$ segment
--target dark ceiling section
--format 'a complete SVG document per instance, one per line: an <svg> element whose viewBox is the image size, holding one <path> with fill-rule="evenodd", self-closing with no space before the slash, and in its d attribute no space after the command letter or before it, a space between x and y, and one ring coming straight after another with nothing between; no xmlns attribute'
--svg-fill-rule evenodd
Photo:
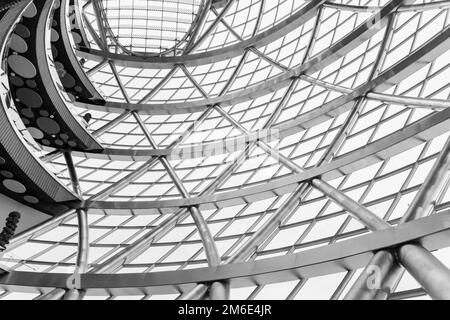
<svg viewBox="0 0 450 320"><path fill-rule="evenodd" d="M8 72L11 92L18 110L25 125L29 130L34 139L42 145L61 149L85 151L102 150L101 145L88 132L84 124L80 123L66 106L71 103L70 95L62 92L64 87L75 93L83 93L88 90L75 75L73 67L67 67L71 64L63 60L55 62L55 68L51 63L48 50L47 35L50 31L51 42L56 43L61 37L55 29L48 30L48 19L52 13L53 1L34 1L24 13L21 21L17 24L11 37L10 47L7 52ZM62 85L54 77L57 73L58 67ZM62 54L64 50L59 49L57 54Z"/></svg>
<svg viewBox="0 0 450 320"><path fill-rule="evenodd" d="M8 121L2 114L1 125L5 134L2 135L0 149L0 192L5 195L17 201L47 214L56 216L66 212L71 208L64 202L78 201L78 198L56 178L42 167L38 160L34 159L33 157L25 147L21 148L13 147L23 143L13 136L17 135L12 128L4 128ZM15 143L5 144L6 138ZM22 156L22 160L17 159ZM25 170L22 165L26 165Z"/></svg>
<svg viewBox="0 0 450 320"><path fill-rule="evenodd" d="M79 201L78 197L70 190L54 175L45 168L40 160L32 153L13 123L9 111L12 107L12 102L10 96L5 96L1 98L0 113L0 126L2 130L0 137L0 192L15 200L51 215L58 215L66 212L69 208L63 203L73 201ZM33 74L36 69L31 67L28 61L24 56L14 55L16 60L12 59L14 66L21 75L11 76L16 85L16 89L26 102L35 105L41 104L42 100L35 91L24 83L31 84L34 79L25 77ZM6 30L0 38L1 53L5 52L5 46L8 42L7 35L20 15L27 2L24 2L4 12L0 25L1 30ZM12 46L21 52L26 47L17 34L11 40ZM48 121L53 118L43 117L37 119L38 123L48 122L52 125L46 127L57 127ZM16 31L26 38L27 34L25 27L16 28ZM23 86L17 86L18 82L23 82ZM26 15L30 15L33 11L27 11ZM22 64L14 65L21 60ZM19 87L23 88L20 94ZM28 88L28 93L24 92Z"/></svg>
<svg viewBox="0 0 450 320"><path fill-rule="evenodd" d="M0 12L6 11L8 9L22 2L24 2L24 0L0 0Z"/></svg>
<svg viewBox="0 0 450 320"><path fill-rule="evenodd" d="M52 29L52 42L51 47L56 69L65 91L70 95L71 99L80 102L95 104L104 104L105 102L101 96L96 90L86 75L73 52L68 33L62 30L71 30L75 44L78 45L84 44L83 34L77 23L78 17L75 11L74 1L62 1L55 6L57 6L53 14Z"/></svg>
<svg viewBox="0 0 450 320"><path fill-rule="evenodd" d="M69 19L70 27L70 32L72 36L74 41L74 45L77 47L81 47L90 48L90 44L87 37L82 21L82 15L80 11L80 5L78 0L62 0L62 6L68 2L69 4L67 15ZM63 20L66 21L68 20Z"/></svg>

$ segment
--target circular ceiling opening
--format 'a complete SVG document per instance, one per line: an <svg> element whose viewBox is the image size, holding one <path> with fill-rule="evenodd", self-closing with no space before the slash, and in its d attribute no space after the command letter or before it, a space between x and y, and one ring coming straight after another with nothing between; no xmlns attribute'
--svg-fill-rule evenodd
<svg viewBox="0 0 450 320"><path fill-rule="evenodd" d="M176 55L181 53L188 42L193 30L195 27L199 13L203 11L204 4L205 0L102 0L101 2L106 32L109 39L113 45L130 54L147 55Z"/></svg>

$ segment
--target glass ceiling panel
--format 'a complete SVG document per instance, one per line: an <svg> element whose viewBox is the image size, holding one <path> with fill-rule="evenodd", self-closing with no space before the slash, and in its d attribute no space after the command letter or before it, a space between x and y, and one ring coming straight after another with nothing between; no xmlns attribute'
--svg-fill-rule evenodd
<svg viewBox="0 0 450 320"><path fill-rule="evenodd" d="M307 252L369 235L372 231L341 203L312 184L312 179L326 182L335 192L368 209L379 219L394 227L399 224L430 172L449 136L446 120L450 96L450 71L449 48L432 41L450 29L450 6L431 7L432 1L407 1L383 17L380 25L369 24L389 0L339 0L320 3L308 18L275 37L271 34L311 2L292 0L231 0L222 5L199 0L82 0L80 4L90 48L73 48L89 79L105 100L104 106L73 102L72 111L81 117L91 116L85 128L105 147L102 152L71 152L88 220L88 272L95 273L106 268L106 273L152 273L209 267L211 260L198 221L202 219L216 247L219 263L226 264L236 257L242 263ZM50 228L34 233L7 251L0 261L12 271L71 273L77 268L78 230L82 227L75 210ZM342 299L363 270L356 269L284 282L231 288L231 299ZM37 144L22 123L20 114L13 109L14 122L37 157L67 186L72 186L71 174L62 153ZM88 290L85 299L177 299L183 292L171 294L133 293L126 295ZM428 215L439 214L450 208L450 175L446 174ZM399 298L405 291L416 290L421 286L406 272L389 298ZM39 297L43 292L32 293L14 292L5 286L0 294L0 299ZM448 250L444 248L433 253L449 267ZM414 298L428 298L428 294L418 292ZM94 55L111 54L106 61ZM425 47L425 59L416 56ZM175 156L180 150L186 153L180 159Z"/></svg>

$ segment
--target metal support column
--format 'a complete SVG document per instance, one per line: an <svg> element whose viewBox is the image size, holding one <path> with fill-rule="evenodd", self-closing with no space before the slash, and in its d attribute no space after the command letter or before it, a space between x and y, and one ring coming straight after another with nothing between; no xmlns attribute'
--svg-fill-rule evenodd
<svg viewBox="0 0 450 320"><path fill-rule="evenodd" d="M79 209L75 212L77 213L78 229L78 245L76 265L75 274L81 274L86 273L88 264L89 246L89 225L86 210ZM79 183L74 163L70 152L65 152L64 157L66 161L69 173L74 191L82 198L82 192ZM65 300L81 300L84 295L84 293L79 290L74 289L67 291L63 298Z"/></svg>
<svg viewBox="0 0 450 320"><path fill-rule="evenodd" d="M314 179L310 182L315 188L319 190L327 196L333 200L347 211L351 215L372 231L377 231L389 228L391 227L389 223L386 222L382 219L366 208L366 207L352 199L340 191L331 186L327 183L319 179Z"/></svg>
<svg viewBox="0 0 450 320"><path fill-rule="evenodd" d="M448 268L426 249L419 245L411 244L407 244L397 249L398 259L405 268L421 285L425 290L433 299L444 300L450 300L450 271Z"/></svg>
<svg viewBox="0 0 450 320"><path fill-rule="evenodd" d="M189 208L189 210L197 228L203 244L208 263L211 267L217 266L221 264L221 260L213 237L206 222L197 207L193 206ZM186 189L166 157L160 157L159 160L164 167L183 198L190 198L190 195ZM228 295L225 284L216 283L211 286L211 299L224 300L228 297ZM151 136L145 124L136 112L132 112L133 115L153 148L156 149L157 145Z"/></svg>
<svg viewBox="0 0 450 320"><path fill-rule="evenodd" d="M78 209L76 210L78 225L78 243L76 264L74 273L77 275L86 273L88 264L89 244L89 227L87 215L87 210ZM75 289L66 289L58 288L38 298L38 300L81 300L86 292ZM63 154L66 162L73 189L78 196L82 197L82 193L73 161L72 157L69 151L65 151Z"/></svg>
<svg viewBox="0 0 450 320"><path fill-rule="evenodd" d="M409 271L433 299L441 299L447 297L450 292L450 281L445 282L441 282L442 279L450 279L450 271L435 257L421 246L413 244L407 244L405 249L401 247L396 250L396 256L399 263ZM368 288L360 285L368 282L373 270L380 270L379 276L381 282L385 287L394 288L401 278L403 271L401 267L397 265L392 253L388 251L379 251L371 260L355 284L346 295L345 299L370 299L379 298L384 299L388 297L384 294L381 294L379 289ZM429 214L433 206L432 202L434 197L444 181L450 167L450 138L449 138L424 183L406 213L400 221L401 224L421 218Z"/></svg>
<svg viewBox="0 0 450 320"><path fill-rule="evenodd" d="M360 204L343 193L322 180L316 178L311 180L311 185L313 186L332 199L348 211L353 216L360 221L367 227L372 230L382 230L390 227L390 225ZM259 140L257 142L258 146L273 157L278 160L284 165L297 173L303 172L304 170L294 162L280 153L280 152L271 148L266 142ZM216 110L226 118L231 123L242 132L247 133L249 132L237 122L220 107L216 105Z"/></svg>
<svg viewBox="0 0 450 320"><path fill-rule="evenodd" d="M175 225L178 221L182 221L188 214L188 210L184 208L178 210L167 219L143 236L117 254L113 256L100 265L92 269L91 272L96 273L106 273L111 272L116 269L119 265L132 260L145 250L151 242L151 241L157 237L161 237L166 233L171 230L171 227ZM245 159L245 151L241 156L237 158L233 164L231 165L212 181L199 195L200 196L208 195L215 191L218 186L229 177L232 173Z"/></svg>
<svg viewBox="0 0 450 320"><path fill-rule="evenodd" d="M179 221L183 221L188 215L188 210L184 208L181 208L174 213L167 219L161 223L155 228L118 253L113 256L100 265L93 268L90 272L95 273L107 273L113 271L122 264L126 262L131 261L135 258L147 248L153 239L160 237L170 231L172 226L173 226ZM202 196L210 194L215 191L218 186L226 180L245 159L245 155L250 152L250 148L248 146L241 155L228 167L207 186L204 190L200 192L199 196ZM203 122L211 112L211 107L201 115L197 121L192 124L181 137L177 139L167 148L170 150L179 144Z"/></svg>
<svg viewBox="0 0 450 320"><path fill-rule="evenodd" d="M80 274L81 273L85 273L87 268L88 263L89 241L88 237L89 229L87 216L87 212L85 210L77 209L78 227L78 251L76 263L76 272ZM68 168L69 173L74 191L81 197L82 193L71 154L69 152L65 152L64 155Z"/></svg>

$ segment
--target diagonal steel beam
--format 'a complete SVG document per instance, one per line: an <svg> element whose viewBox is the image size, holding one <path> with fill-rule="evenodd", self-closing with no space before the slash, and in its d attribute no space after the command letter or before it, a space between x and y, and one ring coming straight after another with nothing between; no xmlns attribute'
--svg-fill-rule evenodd
<svg viewBox="0 0 450 320"><path fill-rule="evenodd" d="M410 272L413 277L418 281L432 298L439 299L450 299L450 271L439 260L420 245L412 244L407 244L392 251L385 250L377 252L345 297L347 300L386 299L391 292L390 289L395 287L398 283L403 275L403 271L399 263ZM400 224L406 223L423 217L429 214L433 207L432 200L443 183L450 168L450 138L449 138L425 181L405 214L401 219ZM370 283L370 277L373 277L373 270L378 270L379 280L383 287L379 288L369 288L367 284Z"/></svg>
<svg viewBox="0 0 450 320"><path fill-rule="evenodd" d="M236 0L228 0L228 2L214 21L202 35L193 43L191 47L186 50L185 54L188 54L194 51L200 47L208 37L211 33L217 26L220 22L222 18L226 15Z"/></svg>

